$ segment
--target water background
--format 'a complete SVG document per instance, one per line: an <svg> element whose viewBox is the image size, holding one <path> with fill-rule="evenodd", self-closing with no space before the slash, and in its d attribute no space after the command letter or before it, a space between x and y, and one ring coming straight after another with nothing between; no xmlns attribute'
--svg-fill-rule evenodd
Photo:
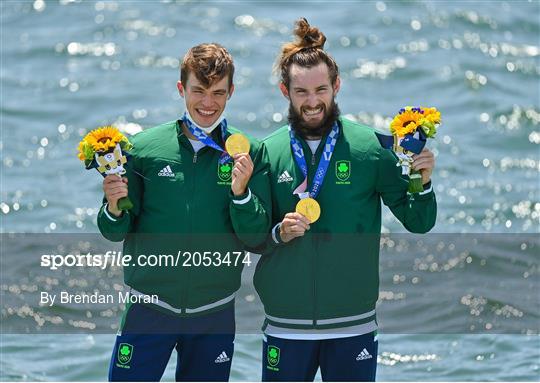
<svg viewBox="0 0 540 383"><path fill-rule="evenodd" d="M343 84L337 99L343 114L381 129L403 105L436 105L444 117L437 139L428 144L438 157L433 179L440 211L434 233L447 236L460 233L492 234L496 244L502 236L518 233L532 236L539 233L540 107L540 3L536 1L326 2L284 2L280 1L240 2L76 2L64 1L3 1L1 5L1 183L0 212L2 233L95 233L102 183L97 173L84 171L75 154L78 142L89 129L112 122L129 133L177 118L184 109L176 88L179 59L191 45L215 40L228 48L236 60L236 90L226 109L230 123L261 139L286 121L287 105L270 70L282 43L290 40L293 21L302 15L327 34L327 48L339 63ZM433 324L439 316L430 317L411 292L426 291L443 301L455 295L437 284L438 276L464 286L480 279L488 289L470 292L460 304L474 318L476 307L506 307L515 325L505 334L463 334L449 323L437 334L380 334L378 380L539 380L540 340L538 335L525 335L538 321L538 250L510 247L498 253L489 245L470 257L456 260L459 267L433 270L435 276L415 282L415 256L397 263L381 258L383 301L404 291L395 312L406 324L419 316ZM26 335L2 334L0 370L1 380L105 380L114 334L95 335ZM242 334L237 337L232 380L260 380L260 334ZM25 267L2 269L1 296L49 283L32 277L41 271L35 262ZM383 222L384 232L404 232L400 225L386 209ZM2 303L2 320L13 320L19 311L9 314ZM164 379L171 380L174 375L172 362ZM31 310L40 311L37 303L28 302ZM424 259L430 268L438 259ZM15 256L3 249L1 257Z"/></svg>

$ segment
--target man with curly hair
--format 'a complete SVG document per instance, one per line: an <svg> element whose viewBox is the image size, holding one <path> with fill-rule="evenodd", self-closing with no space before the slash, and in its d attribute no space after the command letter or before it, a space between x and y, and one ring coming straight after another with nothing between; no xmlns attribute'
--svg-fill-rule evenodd
<svg viewBox="0 0 540 383"><path fill-rule="evenodd" d="M125 179L110 175L104 179L105 202L98 215L98 226L104 236L111 241L124 241L124 254L130 254L136 262L124 268L124 279L132 297L156 296L156 301L128 304L123 316L110 364L109 379L113 381L158 381L162 376L173 349L177 349L176 381L226 381L229 377L234 348L235 323L234 298L239 287L244 258L239 261L229 254L242 254L243 244L252 246L263 240L269 228L269 218L263 207L268 188L265 168L259 165L261 153L258 142L250 138L250 153L230 154L224 151L225 141L238 130L228 125L223 113L234 88L233 82L234 66L231 55L220 44L201 44L189 49L182 62L178 91L185 101L185 112L182 118L139 132L131 139L133 145ZM147 254L177 254L180 250L193 253L193 260L184 257L177 263L154 268L138 262ZM128 211L120 211L116 202L128 194L134 206ZM205 254L204 263L196 262L195 254ZM256 195L251 192L252 185L263 194Z"/></svg>

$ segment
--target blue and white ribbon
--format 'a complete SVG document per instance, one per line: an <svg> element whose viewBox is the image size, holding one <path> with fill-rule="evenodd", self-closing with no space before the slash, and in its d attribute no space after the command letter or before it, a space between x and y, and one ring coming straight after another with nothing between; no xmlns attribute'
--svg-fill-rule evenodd
<svg viewBox="0 0 540 383"><path fill-rule="evenodd" d="M291 145L293 152L295 161L301 170L305 180L294 190L293 194L297 194L301 198L307 197L316 198L320 191L338 138L339 134L339 127L336 121L326 140L323 152L316 171L309 193L305 193L307 187L308 173L308 169L303 149L290 125L288 127Z"/></svg>
<svg viewBox="0 0 540 383"><path fill-rule="evenodd" d="M224 164L232 160L229 154L221 147L209 136L201 129L194 124L188 117L185 112L181 120L184 122L191 133L194 136L201 142L205 145L210 147L221 152L222 153L219 162L220 164ZM227 129L227 123L226 119L223 119L220 126L223 142L225 142L228 134Z"/></svg>

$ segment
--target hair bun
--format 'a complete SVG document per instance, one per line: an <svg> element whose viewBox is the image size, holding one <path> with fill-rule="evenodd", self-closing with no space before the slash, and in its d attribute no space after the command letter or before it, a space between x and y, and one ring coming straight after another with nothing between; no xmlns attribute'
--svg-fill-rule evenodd
<svg viewBox="0 0 540 383"><path fill-rule="evenodd" d="M315 27L311 27L308 22L306 18L300 18L296 23L296 27L294 33L298 39L297 45L300 49L311 48L318 48L323 49L326 39L324 35L319 29Z"/></svg>

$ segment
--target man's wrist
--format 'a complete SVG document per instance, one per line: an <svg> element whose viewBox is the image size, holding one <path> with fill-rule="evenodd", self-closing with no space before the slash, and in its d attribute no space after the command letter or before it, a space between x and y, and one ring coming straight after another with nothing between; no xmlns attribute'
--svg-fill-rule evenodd
<svg viewBox="0 0 540 383"><path fill-rule="evenodd" d="M115 209L111 209L111 207L109 203L107 203L105 207L106 212L109 217L110 218L114 220L116 218L121 218L123 211L118 209L114 210Z"/></svg>
<svg viewBox="0 0 540 383"><path fill-rule="evenodd" d="M243 196L243 195L247 195L247 187L244 187L242 190L238 191L232 190L233 195L236 197Z"/></svg>

